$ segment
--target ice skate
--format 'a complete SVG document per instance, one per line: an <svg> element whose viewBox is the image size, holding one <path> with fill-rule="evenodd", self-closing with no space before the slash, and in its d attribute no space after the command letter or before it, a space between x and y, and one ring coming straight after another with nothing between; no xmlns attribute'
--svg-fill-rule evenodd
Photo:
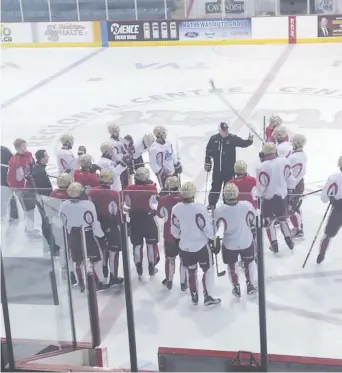
<svg viewBox="0 0 342 373"><path fill-rule="evenodd" d="M249 295L253 295L253 294L257 293L257 289L252 283L248 281L246 284L247 284L247 294Z"/></svg>
<svg viewBox="0 0 342 373"><path fill-rule="evenodd" d="M188 288L188 284L189 283L185 282L180 284L181 290L183 292L185 292Z"/></svg>
<svg viewBox="0 0 342 373"><path fill-rule="evenodd" d="M154 276L158 271L158 270L153 264L149 264L148 271L149 269L149 274L150 276Z"/></svg>
<svg viewBox="0 0 342 373"><path fill-rule="evenodd" d="M241 285L238 284L234 285L234 286L232 290L232 294L236 297L239 298L241 297L241 293L240 286Z"/></svg>
<svg viewBox="0 0 342 373"><path fill-rule="evenodd" d="M304 234L303 230L296 230L298 231L294 232L293 239L301 240L304 239Z"/></svg>
<svg viewBox="0 0 342 373"><path fill-rule="evenodd" d="M198 305L198 299L199 301L198 293L196 292L192 292L191 295L193 305Z"/></svg>
<svg viewBox="0 0 342 373"><path fill-rule="evenodd" d="M287 245L290 250L293 250L294 246L294 244L291 237L285 237L285 241Z"/></svg>
<svg viewBox="0 0 342 373"><path fill-rule="evenodd" d="M85 289L85 285L83 281L81 282L79 282L79 288L81 293L84 293Z"/></svg>
<svg viewBox="0 0 342 373"><path fill-rule="evenodd" d="M205 295L204 298L204 305L207 306L216 305L221 303L221 299L217 298L214 298L208 295Z"/></svg>
<svg viewBox="0 0 342 373"><path fill-rule="evenodd" d="M77 282L77 280L74 272L70 272L70 276L71 286L74 287L78 285Z"/></svg>
<svg viewBox="0 0 342 373"><path fill-rule="evenodd" d="M125 280L121 277L114 277L114 276L111 272L110 274L109 285L112 286L118 285L122 285L124 281Z"/></svg>
<svg viewBox="0 0 342 373"><path fill-rule="evenodd" d="M319 264L324 261L325 257L325 254L321 253L319 253L318 257L317 255L316 263Z"/></svg>
<svg viewBox="0 0 342 373"><path fill-rule="evenodd" d="M172 288L172 281L166 280L168 279L164 279L162 282L163 285L169 290L173 289Z"/></svg>
<svg viewBox="0 0 342 373"><path fill-rule="evenodd" d="M279 249L278 248L278 243L276 240L271 242L271 246L269 247L270 251L272 251L274 253L278 253Z"/></svg>
<svg viewBox="0 0 342 373"><path fill-rule="evenodd" d="M137 264L136 265L136 270L139 277L140 278L143 274L143 268L141 263Z"/></svg>
<svg viewBox="0 0 342 373"><path fill-rule="evenodd" d="M99 291L107 290L111 285L109 284L105 284L102 282L97 282L96 286L96 290Z"/></svg>

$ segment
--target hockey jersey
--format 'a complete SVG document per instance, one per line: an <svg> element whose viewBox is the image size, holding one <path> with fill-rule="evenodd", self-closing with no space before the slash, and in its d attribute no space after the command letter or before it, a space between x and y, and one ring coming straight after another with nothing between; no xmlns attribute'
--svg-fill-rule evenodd
<svg viewBox="0 0 342 373"><path fill-rule="evenodd" d="M266 127L265 132L265 139L266 141L264 142L275 142L275 140L272 134L274 129L274 128L270 127L272 126L270 125ZM289 137L287 135L284 140L288 142L289 141Z"/></svg>
<svg viewBox="0 0 342 373"><path fill-rule="evenodd" d="M223 235L223 245L230 250L243 250L249 248L253 241L252 227L255 226L255 219L256 213L252 204L247 201L242 201L234 205L226 205L228 204L221 205L216 209L214 213L216 225L217 226L223 225L224 232Z"/></svg>
<svg viewBox="0 0 342 373"><path fill-rule="evenodd" d="M123 190L124 196L124 200L126 204L130 209L131 212L138 211L144 211L148 213L154 213L156 209L157 205L157 189L155 184L146 184L142 185L129 185Z"/></svg>
<svg viewBox="0 0 342 373"><path fill-rule="evenodd" d="M31 152L26 152L23 154L16 153L9 159L8 164L7 183L11 188L16 189L27 187L27 178L31 173L34 163L34 161Z"/></svg>
<svg viewBox="0 0 342 373"><path fill-rule="evenodd" d="M172 208L178 203L183 201L183 199L180 193L178 192L174 192L167 195L161 196L158 202L157 213L157 215L164 220L164 240L167 242L174 241L174 237L171 234L171 216Z"/></svg>
<svg viewBox="0 0 342 373"><path fill-rule="evenodd" d="M76 170L74 174L74 181L80 183L84 186L85 189L89 189L89 188L98 186L99 184L99 180L98 176L94 173L89 171L80 170Z"/></svg>
<svg viewBox="0 0 342 373"><path fill-rule="evenodd" d="M214 240L214 228L212 223L209 218L207 209L204 205L195 202L187 203L180 202L172 208L171 217L171 233L176 239L180 239L179 246L182 251L197 252L207 245L209 239Z"/></svg>
<svg viewBox="0 0 342 373"><path fill-rule="evenodd" d="M257 201L255 196L256 190L256 180L254 177L247 175L243 176L239 176L234 178L229 181L228 182L228 183L232 183L236 185L238 187L239 191L238 201L249 201L255 207L253 208L257 208Z"/></svg>
<svg viewBox="0 0 342 373"><path fill-rule="evenodd" d="M288 141L283 141L285 142L279 142L277 145L277 152L278 156L283 157L289 157L293 150L292 144Z"/></svg>
<svg viewBox="0 0 342 373"><path fill-rule="evenodd" d="M101 157L98 162L98 166L102 169L109 169L112 171L113 177L113 183L111 187L111 189L118 191L122 191L122 185L121 181L120 176L122 173L124 171L128 168L119 163L117 164L113 161L105 157Z"/></svg>
<svg viewBox="0 0 342 373"><path fill-rule="evenodd" d="M342 200L342 172L338 172L330 176L322 190L321 197L322 202L326 203L330 201L330 197L338 201Z"/></svg>
<svg viewBox="0 0 342 373"><path fill-rule="evenodd" d="M62 173L69 172L74 176L75 170L79 169L79 165L78 160L73 153L71 149L68 149L62 148L58 150L57 155L57 165L59 173L60 176Z"/></svg>
<svg viewBox="0 0 342 373"><path fill-rule="evenodd" d="M150 149L149 154L150 168L151 166L152 171L156 174L162 173L166 175L172 175L175 173L175 169L174 165L178 163L174 156L172 144L166 142L162 144L155 142Z"/></svg>
<svg viewBox="0 0 342 373"><path fill-rule="evenodd" d="M291 166L292 174L292 175L295 180L295 185L297 186L301 179L305 178L307 163L307 158L306 154L302 151L296 152L295 150L288 158Z"/></svg>
<svg viewBox="0 0 342 373"><path fill-rule="evenodd" d="M51 192L50 197L58 199L60 199L64 200L69 199L69 196L66 189L56 189Z"/></svg>

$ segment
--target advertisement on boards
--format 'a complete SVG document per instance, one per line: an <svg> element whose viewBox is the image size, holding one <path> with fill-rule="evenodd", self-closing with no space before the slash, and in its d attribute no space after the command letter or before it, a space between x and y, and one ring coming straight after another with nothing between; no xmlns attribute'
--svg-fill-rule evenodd
<svg viewBox="0 0 342 373"><path fill-rule="evenodd" d="M107 22L108 42L121 42L152 41L179 40L177 21L168 21L121 21Z"/></svg>
<svg viewBox="0 0 342 373"><path fill-rule="evenodd" d="M1 23L0 27L1 43L5 45L10 44L31 43L32 41L31 27L29 23Z"/></svg>
<svg viewBox="0 0 342 373"><path fill-rule="evenodd" d="M179 23L179 36L180 40L197 40L201 41L212 40L228 40L251 39L252 35L251 24L251 18L231 18L229 19L221 19L199 20L184 21Z"/></svg>
<svg viewBox="0 0 342 373"><path fill-rule="evenodd" d="M41 22L33 24L33 29L34 41L39 43L44 43L48 42L55 43L74 43L93 42L93 38L92 25L90 22Z"/></svg>
<svg viewBox="0 0 342 373"><path fill-rule="evenodd" d="M342 15L322 15L317 17L318 23L317 28L318 26L317 32L318 30L318 37L342 37Z"/></svg>
<svg viewBox="0 0 342 373"><path fill-rule="evenodd" d="M288 18L288 36L289 44L296 44L296 30L297 32L296 25L296 16L290 15Z"/></svg>
<svg viewBox="0 0 342 373"><path fill-rule="evenodd" d="M226 0L225 3L224 10L225 14L243 14L245 11L245 2L244 0L240 1L234 0ZM222 1L216 1L214 2L205 2L205 14L222 14Z"/></svg>

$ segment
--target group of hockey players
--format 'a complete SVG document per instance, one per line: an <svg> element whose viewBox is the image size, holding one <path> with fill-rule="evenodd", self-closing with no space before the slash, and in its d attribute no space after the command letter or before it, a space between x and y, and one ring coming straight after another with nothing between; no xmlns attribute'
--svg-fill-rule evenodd
<svg viewBox="0 0 342 373"><path fill-rule="evenodd" d="M219 133L211 137L206 148L205 171L210 173L214 161L212 186L209 196L209 206L196 202L196 186L191 182L181 183L182 165L172 143L168 141L166 127L156 126L153 133L145 135L136 143L130 135L121 138L119 126L114 123L108 125L109 139L100 146L101 156L96 165L84 146L79 146L77 156L73 152L74 138L69 133L61 136L61 148L57 153L58 176L56 189L51 191L49 198L59 201L58 208L62 228L67 238L67 250L72 283L79 286L82 293L85 288L82 267L84 260L82 246L84 234L87 255L93 266L99 291L124 282L118 275L120 251L123 247L122 224L128 224L129 237L133 248L133 258L138 277L143 275L144 243L146 247L149 277L156 275L159 259L159 238L157 217L163 219L164 229L165 278L162 283L168 290L172 289L177 257L179 257L180 285L182 291L190 290L192 302L197 305L199 300L198 275L198 264L203 273L202 286L205 305L219 304L221 300L213 297L209 279L213 265L213 258L221 252L223 261L227 265L233 295L241 297L238 264L244 269L247 295L256 293L256 218L259 207L272 252L278 253L277 228L278 224L289 249L293 251L295 239L302 238L304 234L301 212L307 159L304 149L306 138L298 133L290 139L280 117L274 114L265 132L265 142L259 155L260 159L255 178L248 174L247 165L244 161L236 160L236 147L248 147L254 142L251 134L246 141L231 134L226 123L219 123ZM25 188L40 192L39 180L32 175L34 165L32 154L26 150L26 141L17 138L14 144L17 153L8 161L7 183L16 194L24 209L27 233L32 232L33 215L25 197ZM322 202L330 202L331 210L320 247L317 263L323 262L330 241L342 227L342 157L337 161L340 172L331 176L322 190ZM45 231L55 232L54 221L43 208L50 203L37 197L36 202L45 223ZM56 236L50 248L55 251L62 245ZM160 188L150 179L150 171L147 164L156 176ZM223 186L223 204L216 207ZM148 162L143 159L143 153L148 153Z"/></svg>

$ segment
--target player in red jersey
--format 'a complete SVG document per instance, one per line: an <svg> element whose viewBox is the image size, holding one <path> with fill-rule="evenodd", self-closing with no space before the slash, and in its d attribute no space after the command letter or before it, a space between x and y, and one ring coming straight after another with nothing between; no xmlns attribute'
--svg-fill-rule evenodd
<svg viewBox="0 0 342 373"><path fill-rule="evenodd" d="M238 160L234 166L234 170L236 177L227 182L232 183L238 187L239 191L238 201L248 201L253 204L254 208L257 208L257 200L253 197L255 192L256 184L256 179L253 177L248 175L247 170L247 165L243 160Z"/></svg>
<svg viewBox="0 0 342 373"><path fill-rule="evenodd" d="M65 199L69 199L69 194L68 196L67 190L69 186L74 180L71 174L69 173L62 173L57 179L57 184L58 188L53 190L50 195L50 197L64 200Z"/></svg>
<svg viewBox="0 0 342 373"><path fill-rule="evenodd" d="M104 278L108 277L108 256L109 258L109 264L110 274L109 285L121 285L123 282L123 277L118 277L119 257L119 253L121 249L120 226L123 222L122 217L122 205L120 193L111 189L114 177L112 171L108 169L102 169L99 176L100 185L88 190L88 196L95 206L99 222L108 242L108 253L104 253L103 266Z"/></svg>
<svg viewBox="0 0 342 373"><path fill-rule="evenodd" d="M94 168L92 164L92 159L91 155L87 154L84 154L79 157L79 161L81 168L80 170L76 170L74 174L75 183L76 182L77 182L83 185L86 190L92 187L95 187L99 185L99 181L98 177L95 172L96 170L96 165Z"/></svg>
<svg viewBox="0 0 342 373"><path fill-rule="evenodd" d="M170 231L171 227L171 212L173 207L178 203L184 201L179 191L180 181L178 177L174 176L169 176L165 182L166 189L162 191L163 195L160 196L158 203L157 212L158 216L164 220L164 239L165 261L165 273L166 277L162 283L166 286L168 290L172 290L172 283L175 271L175 260L179 253L179 248L175 238L172 236ZM186 291L188 287L185 268L183 266L181 258L180 259L180 271L181 291Z"/></svg>
<svg viewBox="0 0 342 373"><path fill-rule="evenodd" d="M274 129L282 125L283 122L281 117L279 115L275 115L275 114L271 116L269 125L266 127L264 137L265 135L265 142L276 142L275 137L274 139L273 133ZM286 138L285 137L284 141L289 141L289 139L287 135Z"/></svg>
<svg viewBox="0 0 342 373"><path fill-rule="evenodd" d="M158 238L158 228L154 218L157 206L157 192L156 185L150 179L150 172L146 167L141 167L136 170L135 177L135 185L129 185L124 190L124 199L126 204L130 210L129 214L131 226L131 233L130 237L134 252L134 260L139 278L143 273L142 260L143 262L143 245L145 238L147 249L147 254L149 266L149 275L154 276L158 270L155 267L159 261Z"/></svg>

